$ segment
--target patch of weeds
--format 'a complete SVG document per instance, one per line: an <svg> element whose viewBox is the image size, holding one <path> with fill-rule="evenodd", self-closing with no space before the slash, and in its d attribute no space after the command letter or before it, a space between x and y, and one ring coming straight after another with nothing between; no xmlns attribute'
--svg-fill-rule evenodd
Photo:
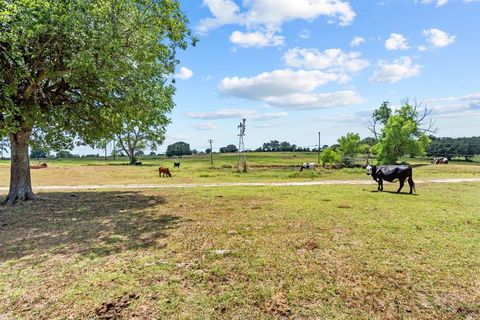
<svg viewBox="0 0 480 320"><path fill-rule="evenodd" d="M302 171L298 171L291 173L288 176L287 174L287 178L316 178L320 176L321 174L321 173L314 170L304 170Z"/></svg>

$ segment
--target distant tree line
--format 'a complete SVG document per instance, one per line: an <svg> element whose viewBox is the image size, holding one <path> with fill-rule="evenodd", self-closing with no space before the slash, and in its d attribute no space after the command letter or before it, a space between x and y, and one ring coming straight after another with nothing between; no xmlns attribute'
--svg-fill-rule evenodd
<svg viewBox="0 0 480 320"><path fill-rule="evenodd" d="M447 158L450 160L454 157L464 157L466 161L467 161L474 156L480 154L480 137L458 138L448 138L450 137L438 138L430 135L431 142L432 141L427 150L427 155L432 156L442 156Z"/></svg>
<svg viewBox="0 0 480 320"><path fill-rule="evenodd" d="M270 141L265 143L260 147L256 149L255 148L255 152L291 152L295 151L300 152L305 152L312 151L308 148L298 147L298 146L294 144L290 144L290 143L286 141L280 142L277 140L272 140Z"/></svg>

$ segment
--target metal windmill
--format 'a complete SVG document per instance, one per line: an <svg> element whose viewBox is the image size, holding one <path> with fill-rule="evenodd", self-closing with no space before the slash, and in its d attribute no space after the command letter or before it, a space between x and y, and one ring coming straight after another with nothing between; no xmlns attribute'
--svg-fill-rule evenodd
<svg viewBox="0 0 480 320"><path fill-rule="evenodd" d="M237 170L240 172L247 172L247 164L246 155L245 151L244 140L246 125L246 120L244 117L238 127L239 131L239 135L238 133L239 139L238 155Z"/></svg>

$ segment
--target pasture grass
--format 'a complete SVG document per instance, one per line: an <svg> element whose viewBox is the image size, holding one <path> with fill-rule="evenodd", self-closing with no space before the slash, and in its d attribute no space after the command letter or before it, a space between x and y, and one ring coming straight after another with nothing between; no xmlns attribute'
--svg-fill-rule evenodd
<svg viewBox="0 0 480 320"><path fill-rule="evenodd" d="M42 193L43 201L11 207L0 207L0 319L96 319L109 314L118 318L135 319L392 319L480 319L480 208L479 184L465 184L425 184L417 187L418 195L373 192L374 186L340 186L168 189L164 190ZM396 191L396 185L386 185L386 191Z"/></svg>
<svg viewBox="0 0 480 320"><path fill-rule="evenodd" d="M201 155L176 159L168 159L163 157L141 159L144 166L129 166L127 159L121 159L117 161L105 161L101 159L69 159L49 160L47 169L32 170L32 181L34 185L80 185L103 184L138 184L147 183L151 184L186 183L246 182L301 181L306 181L327 179L342 180L361 180L368 179L363 169L359 168L335 170L318 167L315 171L299 171L300 165L305 162L317 162L316 152L305 153L286 152L282 153L248 153L249 173L240 173L236 171L237 158L236 154L214 154L214 165L210 165L210 159L208 155ZM480 163L452 162L447 165L431 165L427 159L402 159L414 164L414 179L457 178L469 178L480 177ZM0 163L0 187L8 187L9 179L9 164L6 160ZM169 167L173 174L173 179L162 179L158 177L158 166ZM181 161L181 169L173 169L173 161Z"/></svg>

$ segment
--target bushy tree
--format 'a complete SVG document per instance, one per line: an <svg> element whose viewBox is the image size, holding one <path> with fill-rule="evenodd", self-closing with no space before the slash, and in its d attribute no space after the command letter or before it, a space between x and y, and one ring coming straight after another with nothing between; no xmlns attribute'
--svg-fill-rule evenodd
<svg viewBox="0 0 480 320"><path fill-rule="evenodd" d="M375 138L371 137L367 137L363 139L360 142L360 144L365 145L369 146L367 147L372 147L376 144L377 140Z"/></svg>
<svg viewBox="0 0 480 320"><path fill-rule="evenodd" d="M365 152L368 147L369 146L363 145L361 143L361 139L359 134L351 133L347 133L347 135L341 137L337 140L340 146L339 149L343 157L354 157L356 154Z"/></svg>
<svg viewBox="0 0 480 320"><path fill-rule="evenodd" d="M31 148L30 154L30 158L33 159L41 159L47 158L47 157L49 154L49 150L46 148Z"/></svg>
<svg viewBox="0 0 480 320"><path fill-rule="evenodd" d="M156 118L152 113L144 121L134 120L124 120L122 127L119 131L115 133L115 136L117 147L125 152L129 159L130 164L134 164L136 162L136 158L142 150L148 147L153 150L156 150L159 145L164 142L165 136L166 126L170 121L162 114L158 114Z"/></svg>
<svg viewBox="0 0 480 320"><path fill-rule="evenodd" d="M416 120L418 116L416 109L407 103L388 118L388 119L383 129L378 142L374 148L377 154L377 161L381 164L395 164L401 156L408 154L423 155L430 141L429 137L420 129Z"/></svg>
<svg viewBox="0 0 480 320"><path fill-rule="evenodd" d="M410 105L410 114L411 118L415 123L419 131L426 133L436 133L435 122L429 117L432 111L433 110L426 107L422 107L422 103L417 102L415 99L411 102L407 99L401 102L402 107L406 105ZM379 140L382 130L387 123L391 116L395 114L395 113L388 101L384 101L379 108L374 110L371 118L367 124L367 128L371 131L374 136L375 141Z"/></svg>
<svg viewBox="0 0 480 320"><path fill-rule="evenodd" d="M178 48L185 49L192 38L178 0L116 0L96 1L74 0L67 1L49 0L2 0L0 7L0 136L10 137L12 158L10 188L6 203L14 203L18 200L35 199L32 189L28 157L28 146L33 134L55 149L75 141L91 144L101 138L121 131L124 119L142 120L154 110L163 114L169 111L173 105L174 86L168 81L178 63L175 53Z"/></svg>
<svg viewBox="0 0 480 320"><path fill-rule="evenodd" d="M374 136L374 140L378 140L379 133L381 128L380 127L385 125L392 114L393 112L388 101L384 101L378 109L374 110L374 111L370 120L367 126L367 128L371 131Z"/></svg>
<svg viewBox="0 0 480 320"><path fill-rule="evenodd" d="M169 157L175 156L190 155L193 153L190 149L190 145L188 143L182 142L177 142L168 146L167 147L166 155Z"/></svg>
<svg viewBox="0 0 480 320"><path fill-rule="evenodd" d="M342 157L341 161L348 166L354 165L354 158L357 154L361 153L365 153L369 148L369 146L361 143L361 139L359 134L351 133L347 133L347 135L341 137L337 140L339 144L339 151Z"/></svg>
<svg viewBox="0 0 480 320"><path fill-rule="evenodd" d="M323 166L325 167L326 164L331 164L338 163L340 160L340 155L330 147L326 147L325 149L324 147L320 154L320 162L321 160Z"/></svg>
<svg viewBox="0 0 480 320"><path fill-rule="evenodd" d="M274 152L279 150L280 148L280 142L276 140L272 140L269 142L263 143L262 147L262 151L267 152Z"/></svg>
<svg viewBox="0 0 480 320"><path fill-rule="evenodd" d="M270 141L265 143L259 148L254 151L267 152L282 152L295 151L297 148L297 146L286 141L280 142L277 140L272 140Z"/></svg>
<svg viewBox="0 0 480 320"><path fill-rule="evenodd" d="M69 151L67 150L60 150L62 151L58 151L56 155L56 158L75 158L76 156Z"/></svg>
<svg viewBox="0 0 480 320"><path fill-rule="evenodd" d="M225 147L223 147L219 149L220 153L233 153L238 152L238 149L235 145L231 144L230 144Z"/></svg>

